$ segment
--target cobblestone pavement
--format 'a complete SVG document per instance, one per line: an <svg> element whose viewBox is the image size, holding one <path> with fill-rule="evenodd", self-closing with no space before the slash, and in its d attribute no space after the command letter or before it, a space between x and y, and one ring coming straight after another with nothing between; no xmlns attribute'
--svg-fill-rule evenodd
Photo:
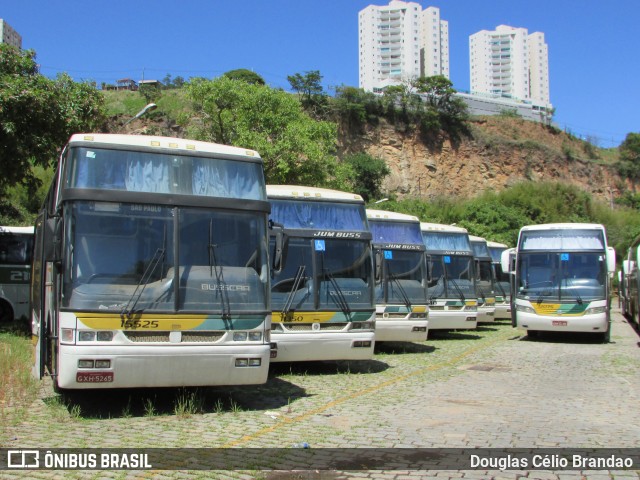
<svg viewBox="0 0 640 480"><path fill-rule="evenodd" d="M640 443L640 335L615 311L611 343L603 345L584 335L547 335L531 340L508 323L485 324L478 331L430 333L430 340L419 344L391 344L378 346L375 360L368 362L337 362L273 365L269 382L264 386L191 390L106 392L58 397L45 382L27 420L7 432L7 438L0 439L4 448L98 448L227 447L280 448L307 441L311 448L479 448L637 448ZM497 470L415 471L398 469L385 471L311 472L277 472L172 470L128 472L30 471L29 478L186 478L260 478L268 480L362 478L400 479L433 478L575 480L640 479L640 470L531 471ZM0 478L24 478L25 474L3 471Z"/></svg>

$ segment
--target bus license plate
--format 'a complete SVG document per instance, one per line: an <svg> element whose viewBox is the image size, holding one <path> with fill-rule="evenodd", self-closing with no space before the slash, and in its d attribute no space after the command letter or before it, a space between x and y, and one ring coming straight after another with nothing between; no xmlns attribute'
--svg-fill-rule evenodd
<svg viewBox="0 0 640 480"><path fill-rule="evenodd" d="M114 372L78 372L76 376L76 381L79 383L108 383L114 381Z"/></svg>
<svg viewBox="0 0 640 480"><path fill-rule="evenodd" d="M559 320L556 320L552 321L552 326L567 326L567 321Z"/></svg>

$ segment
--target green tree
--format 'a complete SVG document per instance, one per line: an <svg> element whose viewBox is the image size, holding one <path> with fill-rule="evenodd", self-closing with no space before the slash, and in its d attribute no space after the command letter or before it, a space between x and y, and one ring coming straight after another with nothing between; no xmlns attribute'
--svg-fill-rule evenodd
<svg viewBox="0 0 640 480"><path fill-rule="evenodd" d="M54 81L39 74L35 60L36 54L33 50L22 51L6 44L0 44L0 167L2 171L0 178L0 196L4 197L7 187L22 183L33 193L41 183L32 171L33 166L48 167L55 162L63 146L73 133L85 131L98 131L103 129L106 121L103 96L91 84L74 82L67 74L61 74Z"/></svg>
<svg viewBox="0 0 640 480"><path fill-rule="evenodd" d="M366 153L357 153L346 156L342 162L348 167L341 173L346 176L338 183L342 184L342 189L354 192L361 195L366 202L372 201L382 196L381 189L382 182L387 175L389 175L390 171L383 159L373 157Z"/></svg>
<svg viewBox="0 0 640 480"><path fill-rule="evenodd" d="M323 77L318 70L304 72L305 74L296 73L287 77L292 89L299 94L302 107L317 116L322 115L327 104L327 98L324 92L321 82Z"/></svg>
<svg viewBox="0 0 640 480"><path fill-rule="evenodd" d="M158 84L152 84L144 83L140 84L138 90L139 94L143 96L147 104L150 103L156 103L161 96L162 95L161 90L161 86Z"/></svg>
<svg viewBox="0 0 640 480"><path fill-rule="evenodd" d="M223 75L230 79L243 81L250 84L259 85L266 85L265 79L258 74L250 70L246 69L237 69L233 70L229 70Z"/></svg>
<svg viewBox="0 0 640 480"><path fill-rule="evenodd" d="M421 123L423 133L434 133L437 129L441 129L447 132L454 140L458 139L462 135L467 135L469 131L466 123L468 119L468 109L463 100L455 96L456 92L451 81L445 77L439 76L421 77L416 79L413 85L417 92L423 95L426 100L428 115Z"/></svg>
<svg viewBox="0 0 640 480"><path fill-rule="evenodd" d="M195 138L254 149L258 151L263 159L267 181L271 183L298 183L306 185L324 185L328 180L329 172L335 168L336 162L334 154L337 137L337 129L334 123L313 120L301 109L298 99L283 91L235 80L223 76L214 80L194 79L187 86L187 96L193 102L197 117L190 130L190 135Z"/></svg>
<svg viewBox="0 0 640 480"><path fill-rule="evenodd" d="M620 159L618 163L618 170L621 175L634 181L640 180L640 133L628 133L625 139L619 147L620 155Z"/></svg>

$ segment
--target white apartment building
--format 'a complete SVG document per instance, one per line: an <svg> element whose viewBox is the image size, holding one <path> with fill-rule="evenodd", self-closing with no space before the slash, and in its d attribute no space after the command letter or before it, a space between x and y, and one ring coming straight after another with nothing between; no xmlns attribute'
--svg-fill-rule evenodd
<svg viewBox="0 0 640 480"><path fill-rule="evenodd" d="M493 31L484 30L471 35L469 40L470 62L470 85L472 94L483 94L533 102L550 106L548 60L548 48L544 41L544 35L538 32L529 35L527 29L500 25Z"/></svg>
<svg viewBox="0 0 640 480"><path fill-rule="evenodd" d="M5 43L14 46L18 48L22 48L22 37L4 20L0 18L0 43Z"/></svg>
<svg viewBox="0 0 640 480"><path fill-rule="evenodd" d="M549 71L548 56L548 46L545 42L544 33L536 32L528 36L529 59L530 79L530 94L532 100L551 105L550 104Z"/></svg>
<svg viewBox="0 0 640 480"><path fill-rule="evenodd" d="M441 20L438 8L430 7L423 11L419 3L391 0L389 5L383 6L370 5L359 12L359 87L369 91L379 91L387 86L400 84L401 82L422 76L443 75L449 78L449 57L448 22Z"/></svg>

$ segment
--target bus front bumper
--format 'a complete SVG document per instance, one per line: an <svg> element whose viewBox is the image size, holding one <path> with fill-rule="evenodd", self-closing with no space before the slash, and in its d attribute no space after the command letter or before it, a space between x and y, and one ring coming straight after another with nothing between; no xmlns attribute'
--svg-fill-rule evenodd
<svg viewBox="0 0 640 480"><path fill-rule="evenodd" d="M605 333L608 328L607 314L603 313L577 316L544 316L518 311L516 315L517 322L516 327L523 330L540 331L557 331L578 332Z"/></svg>
<svg viewBox="0 0 640 480"><path fill-rule="evenodd" d="M429 313L429 330L465 329L475 329L477 326L477 312L453 311L439 311L432 308Z"/></svg>
<svg viewBox="0 0 640 480"><path fill-rule="evenodd" d="M427 340L429 325L429 320L413 320L409 319L402 320L377 318L375 326L375 337L376 341L397 341L420 342Z"/></svg>
<svg viewBox="0 0 640 480"><path fill-rule="evenodd" d="M257 345L210 346L159 345L137 346L117 346L103 345L90 347L73 345L60 345L57 382L60 389L80 389L199 386L263 384L267 381L269 362L269 345L259 344ZM80 367L80 365L93 364L93 367Z"/></svg>
<svg viewBox="0 0 640 480"><path fill-rule="evenodd" d="M371 360L374 355L375 335L373 331L352 332L348 333L317 333L313 332L299 333L280 333L272 332L271 339L273 345L271 362L275 363L282 362L314 361L351 360Z"/></svg>

